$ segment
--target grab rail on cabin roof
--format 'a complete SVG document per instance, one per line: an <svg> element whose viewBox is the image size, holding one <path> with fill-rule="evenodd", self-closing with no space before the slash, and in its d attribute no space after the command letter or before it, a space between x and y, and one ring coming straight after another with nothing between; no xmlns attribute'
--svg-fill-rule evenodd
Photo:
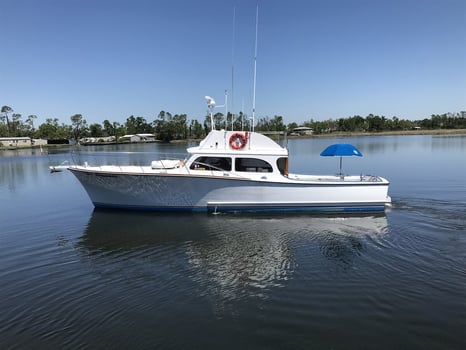
<svg viewBox="0 0 466 350"><path fill-rule="evenodd" d="M147 152L138 152L116 151L103 152L83 151L78 151L69 152L73 164L83 164L86 160L89 164L100 165L118 165L122 166L127 165L143 166L145 165L150 166L153 160L186 160L186 153L179 153Z"/></svg>

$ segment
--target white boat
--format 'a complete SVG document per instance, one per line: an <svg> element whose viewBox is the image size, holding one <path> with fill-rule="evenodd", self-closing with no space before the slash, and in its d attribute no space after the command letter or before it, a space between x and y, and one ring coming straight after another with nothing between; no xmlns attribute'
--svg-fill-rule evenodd
<svg viewBox="0 0 466 350"><path fill-rule="evenodd" d="M166 160L156 161L146 166L130 165L124 166L116 165L92 166L87 164L69 166L69 170L76 176L87 192L95 207L165 211L299 211L306 210L316 212L371 212L384 211L391 201L388 195L389 181L379 176L308 175L288 173L288 150L266 136L256 132L244 132L220 130L212 130L198 146L187 149L188 157L183 160L170 161Z"/></svg>
<svg viewBox="0 0 466 350"><path fill-rule="evenodd" d="M297 211L305 210L317 212L363 212L384 211L391 201L388 195L389 181L379 176L308 175L290 174L288 168L288 150L264 135L254 132L214 130L213 110L216 104L212 97L205 96L210 113L212 131L197 146L186 149L189 155L186 159L173 162L167 160L155 161L149 166L110 166L72 166L68 168L77 177L87 192L95 207L100 207L143 210L174 211ZM256 13L256 41L254 59L254 77L252 125L254 125L256 72L258 7ZM225 93L225 109L228 106Z"/></svg>

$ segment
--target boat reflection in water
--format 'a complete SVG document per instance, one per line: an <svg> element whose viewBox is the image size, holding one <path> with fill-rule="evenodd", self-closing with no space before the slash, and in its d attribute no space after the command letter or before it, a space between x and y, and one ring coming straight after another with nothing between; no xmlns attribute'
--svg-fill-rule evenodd
<svg viewBox="0 0 466 350"><path fill-rule="evenodd" d="M388 230L385 215L377 216L323 217L296 215L218 214L172 214L95 210L92 215L79 246L83 248L85 255L93 260L93 265L98 266L102 263L106 273L114 271L117 276L123 274L130 279L140 277L186 288L199 288L199 293L212 295L224 301L254 296L265 297L267 289L284 286L292 277L298 267L303 266L304 262L324 260L330 263L345 266L351 263L354 257L363 254L366 245L381 241ZM313 269L327 269L320 262Z"/></svg>

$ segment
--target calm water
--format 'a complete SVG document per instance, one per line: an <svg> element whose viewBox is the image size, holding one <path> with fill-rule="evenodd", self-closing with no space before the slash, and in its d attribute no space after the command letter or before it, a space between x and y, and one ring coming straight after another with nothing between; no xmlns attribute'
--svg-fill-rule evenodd
<svg viewBox="0 0 466 350"><path fill-rule="evenodd" d="M161 348L236 349L241 348L284 349L466 349L466 137L399 136L314 140L293 140L289 142L292 172L338 173L338 159L317 156L327 145L337 142L354 143L364 154L364 158L344 159L343 170L348 173L378 174L390 178L393 207L385 215L361 217L319 217L307 215L231 214L162 214L95 210L77 181L70 172L49 174L48 166L70 158L69 150L51 150L48 156L35 151L1 151L0 157L0 349L46 349ZM164 146L152 144L96 150L182 152L186 145ZM124 155L133 162L146 162L152 156Z"/></svg>

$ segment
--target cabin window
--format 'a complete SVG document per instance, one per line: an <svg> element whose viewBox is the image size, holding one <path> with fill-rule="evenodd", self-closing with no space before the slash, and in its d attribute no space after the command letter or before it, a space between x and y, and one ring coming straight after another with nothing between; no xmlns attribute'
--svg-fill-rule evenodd
<svg viewBox="0 0 466 350"><path fill-rule="evenodd" d="M231 171L232 167L232 162L231 158L225 157L199 157L191 164L190 169L193 170L208 170L227 171Z"/></svg>
<svg viewBox="0 0 466 350"><path fill-rule="evenodd" d="M277 166L279 170L282 175L288 176L288 159L287 157L277 158Z"/></svg>
<svg viewBox="0 0 466 350"><path fill-rule="evenodd" d="M243 172L273 172L273 169L271 165L267 162L263 160L254 158L236 158L235 161L235 167L236 171Z"/></svg>

